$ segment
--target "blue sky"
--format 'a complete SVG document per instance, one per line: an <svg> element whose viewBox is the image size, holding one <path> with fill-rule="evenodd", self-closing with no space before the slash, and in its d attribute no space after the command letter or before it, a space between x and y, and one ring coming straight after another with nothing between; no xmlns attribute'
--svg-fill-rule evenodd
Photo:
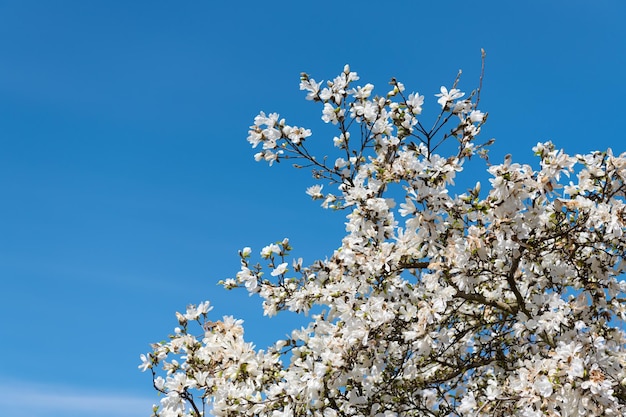
<svg viewBox="0 0 626 417"><path fill-rule="evenodd" d="M471 2L367 1L267 2L155 1L68 1L0 0L0 328L0 409L10 417L147 416L156 398L149 375L138 372L139 354L147 351L151 342L163 339L176 324L174 312L209 298L216 318L228 313L245 319L247 337L261 347L288 332L293 318L259 319L260 303L242 292L225 292L215 282L235 275L238 269L237 250L247 245L257 249L288 236L305 263L333 252L343 235L343 214L323 211L303 193L313 182L307 172L296 172L285 163L271 168L254 162L245 136L257 111L277 111L293 124L321 129L320 110L298 91L299 75L304 70L318 80L334 77L346 63L385 93L390 76L427 97L426 106L437 107L434 95L441 85L450 85L460 67L464 72L461 87L469 91L477 85L481 47L488 53L481 109L490 113L482 138L496 137L491 159L498 161L511 152L516 160L532 161L531 146L548 139L572 153L612 147L617 154L625 150L622 108L626 62L626 4L621 0L577 1ZM485 176L481 170L468 176Z"/></svg>

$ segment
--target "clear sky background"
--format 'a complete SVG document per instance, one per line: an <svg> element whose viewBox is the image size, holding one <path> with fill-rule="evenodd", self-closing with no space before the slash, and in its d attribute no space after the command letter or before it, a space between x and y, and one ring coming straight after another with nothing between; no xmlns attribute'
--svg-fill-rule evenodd
<svg viewBox="0 0 626 417"><path fill-rule="evenodd" d="M348 62L361 76L361 83L373 82L383 94L392 75L426 97L425 111L438 109L434 95L442 84L450 86L459 68L465 71L460 87L468 91L477 86L481 47L488 53L481 109L490 113L482 139L497 138L491 152L494 163L510 152L515 160L533 161L531 146L548 139L572 153L612 147L617 154L625 150L623 107L626 94L626 4L623 0L515 1L311 1L70 1L0 0L0 411L6 417L149 416L151 404L158 401L149 374L138 372L139 354L149 350L149 343L164 339L176 324L174 313L208 298L215 305L214 318L229 314L245 319L247 338L262 347L288 332L292 319L260 319L260 302L241 292L225 292L215 282L235 275L239 266L237 250L248 245L259 251L264 245L288 236L305 263L332 253L343 235L344 213L325 212L303 192L314 183L308 172L297 172L284 163L272 168L256 163L245 136L257 111L277 111L292 123L320 130L320 107L306 101L298 88L300 71L308 71L316 80L333 78ZM314 138L331 146L331 139L320 134ZM481 179L482 170L467 174Z"/></svg>

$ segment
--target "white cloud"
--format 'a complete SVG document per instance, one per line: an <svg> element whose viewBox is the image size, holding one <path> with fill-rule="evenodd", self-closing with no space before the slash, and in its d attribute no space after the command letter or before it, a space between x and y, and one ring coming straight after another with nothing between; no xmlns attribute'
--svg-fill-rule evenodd
<svg viewBox="0 0 626 417"><path fill-rule="evenodd" d="M20 381L0 380L0 407L3 416L12 417L104 417L146 417L151 414L152 404L159 401L156 395L152 397L143 397L111 392L98 391L94 390L88 391L83 388L76 387L49 385Z"/></svg>

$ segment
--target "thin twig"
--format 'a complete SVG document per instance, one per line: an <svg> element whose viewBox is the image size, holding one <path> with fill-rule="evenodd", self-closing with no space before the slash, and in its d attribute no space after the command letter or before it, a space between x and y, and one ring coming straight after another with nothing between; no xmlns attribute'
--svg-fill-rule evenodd
<svg viewBox="0 0 626 417"><path fill-rule="evenodd" d="M481 49L481 71L479 80L479 84L475 105L475 109L477 109L479 103L480 97L480 93L482 90L483 79L484 75L485 65L486 52L482 47Z"/></svg>

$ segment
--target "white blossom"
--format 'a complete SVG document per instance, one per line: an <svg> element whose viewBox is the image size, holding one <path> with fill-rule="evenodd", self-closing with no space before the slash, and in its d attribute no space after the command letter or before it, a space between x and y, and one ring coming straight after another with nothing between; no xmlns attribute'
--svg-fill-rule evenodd
<svg viewBox="0 0 626 417"><path fill-rule="evenodd" d="M271 272L271 276L278 276L283 274L287 271L288 267L288 263L284 262L279 265Z"/></svg>
<svg viewBox="0 0 626 417"><path fill-rule="evenodd" d="M437 101L441 106L443 109L451 102L461 97L463 97L464 93L457 89L453 88L449 90L446 87L442 86L440 88L440 92L434 96L439 97Z"/></svg>
<svg viewBox="0 0 626 417"><path fill-rule="evenodd" d="M314 185L309 187L308 187L306 191L306 194L310 195L313 199L319 199L323 198L323 194L321 192L323 185Z"/></svg>
<svg viewBox="0 0 626 417"><path fill-rule="evenodd" d="M393 89L382 98L375 95L373 85L356 86L358 75L347 65L339 75L322 85L303 73L300 86L308 99L322 106L322 119L339 130L328 139L329 155L316 156L306 146L311 130L287 124L277 113L258 113L247 135L251 147L262 147L253 158L271 164L284 158L298 159L296 167L311 167L317 183L305 190L314 199L323 199L322 207L345 212L345 235L328 257L308 263L294 255L288 238L268 245L254 255L250 246L240 250L241 266L236 276L221 282L226 289L241 287L262 299L264 315L273 316L287 311L308 316L308 324L261 350L245 340L243 322L231 316L213 318L209 302L188 306L184 313L177 313L174 333L141 356L140 370L152 373L154 387L163 395L156 416L198 416L205 408L217 416L510 416L626 416L626 279L626 153L617 156L610 150L571 156L548 141L532 148L538 160L533 164L517 164L510 155L486 165L489 187L476 183L475 172L464 172L464 162L473 156L483 156L488 144L476 142L487 115L477 108L477 93L465 97L460 89L441 87L437 102L442 107L434 123L420 121L424 98L417 93L404 94L405 86L393 78ZM454 185L458 177L474 186L466 191Z"/></svg>

